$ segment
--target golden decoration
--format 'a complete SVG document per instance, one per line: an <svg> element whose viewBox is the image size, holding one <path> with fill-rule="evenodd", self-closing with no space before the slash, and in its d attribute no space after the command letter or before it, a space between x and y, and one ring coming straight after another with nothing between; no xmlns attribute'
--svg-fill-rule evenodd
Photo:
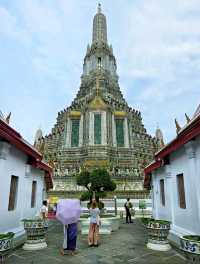
<svg viewBox="0 0 200 264"><path fill-rule="evenodd" d="M106 104L102 99L100 95L99 79L99 78L97 75L96 82L96 94L95 98L91 101L89 105L89 109L96 110L105 110L107 109L107 105Z"/></svg>
<svg viewBox="0 0 200 264"><path fill-rule="evenodd" d="M114 115L118 117L126 117L127 115L128 114L124 111L114 111Z"/></svg>
<svg viewBox="0 0 200 264"><path fill-rule="evenodd" d="M81 112L79 111L70 111L69 116L75 118L80 118L81 116Z"/></svg>
<svg viewBox="0 0 200 264"><path fill-rule="evenodd" d="M106 167L109 165L109 161L107 160L87 160L84 162L84 166L89 167L93 167L97 166Z"/></svg>
<svg viewBox="0 0 200 264"><path fill-rule="evenodd" d="M48 161L49 166L53 168L54 169L55 168L55 164L54 159L53 161L52 159Z"/></svg>
<svg viewBox="0 0 200 264"><path fill-rule="evenodd" d="M108 107L107 106L101 98L101 97L97 95L98 96L95 96L94 100L91 100L93 101L89 104L89 108L93 110L97 110L101 109L104 110Z"/></svg>

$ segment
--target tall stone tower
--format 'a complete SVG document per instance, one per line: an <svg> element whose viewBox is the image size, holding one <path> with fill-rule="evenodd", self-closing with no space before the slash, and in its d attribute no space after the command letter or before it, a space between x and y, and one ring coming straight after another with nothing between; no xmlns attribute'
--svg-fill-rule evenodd
<svg viewBox="0 0 200 264"><path fill-rule="evenodd" d="M117 184L117 192L121 194L128 191L137 197L137 195L143 193L143 167L150 162L157 147L156 139L147 134L142 122L141 113L129 107L120 90L118 80L116 60L113 51L112 46L108 44L107 37L107 27L106 18L102 11L99 3L97 13L94 17L93 21L92 44L88 45L83 65L83 71L80 88L75 98L69 107L58 113L57 121L51 133L44 138L38 139L44 150L44 159L54 167L54 190L51 191L58 196L64 193L69 193L82 190L76 185L75 176L83 168L91 170L97 167L103 167L107 169Z"/></svg>

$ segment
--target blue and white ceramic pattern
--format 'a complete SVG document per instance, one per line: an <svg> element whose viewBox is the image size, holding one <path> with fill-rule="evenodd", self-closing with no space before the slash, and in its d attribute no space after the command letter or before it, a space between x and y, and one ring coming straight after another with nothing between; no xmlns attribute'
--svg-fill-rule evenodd
<svg viewBox="0 0 200 264"><path fill-rule="evenodd" d="M181 239L180 244L181 242L181 249L187 252L189 252L195 254L199 254L200 256L200 237L199 235L199 240L195 241L197 237L198 236L194 236L194 240L193 240L191 235L189 239L188 236L183 236Z"/></svg>

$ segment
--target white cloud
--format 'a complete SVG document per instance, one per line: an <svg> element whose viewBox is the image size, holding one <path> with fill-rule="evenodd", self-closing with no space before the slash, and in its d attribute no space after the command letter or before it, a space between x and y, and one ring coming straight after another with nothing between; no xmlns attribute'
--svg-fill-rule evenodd
<svg viewBox="0 0 200 264"><path fill-rule="evenodd" d="M136 1L127 11L127 19L122 28L128 24L128 31L122 42L124 55L123 56L123 65L120 66L120 76L123 76L123 82L122 87L126 87L125 92L127 96L129 103L142 110L143 117L149 131L153 133L153 125L155 128L158 121L166 134L168 141L174 134L174 125L169 133L169 126L176 116L183 121L184 112L189 112L191 115L200 100L200 94L199 90L200 82L199 72L200 68L200 16L199 18L200 6L199 1L192 1L173 0L165 1L147 0L145 1ZM136 86L132 89L134 81L136 81ZM134 97L132 95L134 88Z"/></svg>
<svg viewBox="0 0 200 264"><path fill-rule="evenodd" d="M0 32L1 34L5 34L7 36L15 36L19 33L18 32L16 24L16 20L15 17L10 14L6 8L0 7Z"/></svg>
<svg viewBox="0 0 200 264"><path fill-rule="evenodd" d="M195 110L197 102L200 96L198 92L200 81L199 73L200 67L200 7L199 0L137 0L133 1L125 0L117 0L113 6L113 0L107 1L102 0L103 11L107 17L109 42L113 44L114 53L117 59L121 87L130 105L141 110L144 117L144 125L152 133L158 121L168 139L173 135L169 130L169 125L176 115L180 120L185 112L191 113ZM49 128L53 119L53 111L61 110L69 104L78 90L82 68L83 58L85 54L87 43L91 41L92 18L95 13L97 2L89 0L83 1L73 0L41 1L37 0L31 1L17 0L13 11L0 6L0 31L4 36L13 37L24 44L28 41L25 54L31 78L24 76L24 81L28 88L31 81L35 83L34 91L36 95L31 94L33 102L39 100L36 106L38 110L38 118L36 127L40 123ZM38 98L36 94L40 93L40 89L46 93L46 97ZM24 132L30 118L27 113L27 122L23 126ZM51 109L51 112L44 113L45 109ZM41 116L40 111L44 112Z"/></svg>

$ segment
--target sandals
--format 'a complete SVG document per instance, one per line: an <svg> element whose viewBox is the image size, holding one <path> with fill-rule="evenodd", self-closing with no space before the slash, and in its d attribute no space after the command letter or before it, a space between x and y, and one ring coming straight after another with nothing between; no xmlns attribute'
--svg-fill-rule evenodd
<svg viewBox="0 0 200 264"><path fill-rule="evenodd" d="M60 253L62 256L67 255L74 256L79 253L75 250L74 251L70 250L66 250L62 249L61 248Z"/></svg>

